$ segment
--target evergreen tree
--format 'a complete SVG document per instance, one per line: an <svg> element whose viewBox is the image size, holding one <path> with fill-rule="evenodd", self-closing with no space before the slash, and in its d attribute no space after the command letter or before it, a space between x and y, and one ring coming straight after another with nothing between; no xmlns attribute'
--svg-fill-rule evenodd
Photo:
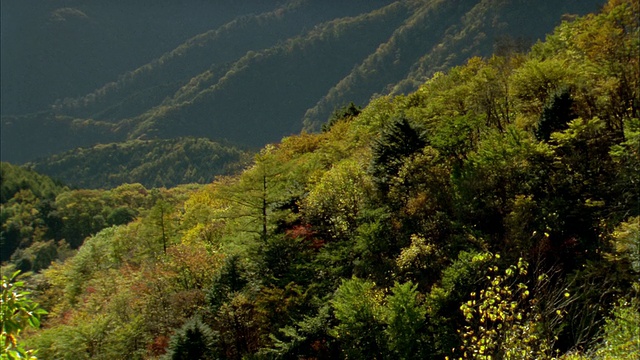
<svg viewBox="0 0 640 360"><path fill-rule="evenodd" d="M417 286L409 282L402 284L396 282L394 286L391 290L392 294L387 297L387 304L384 318L387 326L384 332L387 337L387 346L394 359L408 359L425 358L428 353L428 344L425 338L425 331L424 331L427 309L419 303Z"/></svg>
<svg viewBox="0 0 640 360"><path fill-rule="evenodd" d="M194 317L184 324L171 338L169 345L168 351L165 357L166 360L196 360L213 359L212 348L215 339L213 331L198 317Z"/></svg>
<svg viewBox="0 0 640 360"><path fill-rule="evenodd" d="M241 291L248 282L245 276L245 271L239 255L230 255L225 259L221 269L219 271L207 293L207 300L212 311L216 312L222 304L232 297L233 293Z"/></svg>
<svg viewBox="0 0 640 360"><path fill-rule="evenodd" d="M385 195L388 191L393 177L397 175L405 159L421 150L426 144L416 129L414 129L405 117L395 119L390 125L384 128L379 138L373 144L373 157L370 172L379 191Z"/></svg>
<svg viewBox="0 0 640 360"><path fill-rule="evenodd" d="M353 118L357 116L361 113L362 109L360 106L356 106L352 101L348 105L334 111L332 115L327 122L327 123L322 125L322 131L327 132L331 129L334 124L341 120Z"/></svg>
<svg viewBox="0 0 640 360"><path fill-rule="evenodd" d="M550 139L551 133L565 129L570 121L576 118L576 116L572 108L574 103L570 93L567 89L562 89L551 96L544 108L541 116L538 121L535 133L536 138L541 141L547 141Z"/></svg>

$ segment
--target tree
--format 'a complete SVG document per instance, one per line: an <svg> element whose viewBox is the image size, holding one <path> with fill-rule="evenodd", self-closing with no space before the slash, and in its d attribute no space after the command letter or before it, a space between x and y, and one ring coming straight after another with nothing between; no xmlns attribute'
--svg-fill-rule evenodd
<svg viewBox="0 0 640 360"><path fill-rule="evenodd" d="M15 193L8 203L2 204L0 211L1 220L0 237L0 261L7 261L17 249L29 247L33 242L41 240L46 236L48 230L39 211L42 200L35 195L29 188Z"/></svg>
<svg viewBox="0 0 640 360"><path fill-rule="evenodd" d="M220 333L216 351L221 351L223 358L238 360L242 359L248 355L256 352L263 344L261 340L264 336L263 329L266 329L265 318L258 312L253 294L247 293L234 293L229 301L222 305L216 314L214 328Z"/></svg>
<svg viewBox="0 0 640 360"><path fill-rule="evenodd" d="M344 280L335 293L331 302L338 324L332 329L331 333L341 344L343 356L350 359L377 359L382 358L383 351L386 347L383 341L383 328L380 304L382 294L374 288L374 283L354 277L348 280Z"/></svg>
<svg viewBox="0 0 640 360"><path fill-rule="evenodd" d="M576 117L576 116L573 110L573 100L570 93L567 89L562 89L551 96L551 97L545 106L539 119L535 133L537 139L543 141L548 141L552 133L566 128L568 123Z"/></svg>
<svg viewBox="0 0 640 360"><path fill-rule="evenodd" d="M493 260L493 255L486 252L476 252L462 251L450 265L442 271L439 282L432 287L425 304L429 311L428 315L429 327L432 332L434 352L440 359L451 354L453 349L459 349L462 344L458 331L466 324L465 318L460 309L460 305L468 299L470 293L476 290L487 274L487 269Z"/></svg>
<svg viewBox="0 0 640 360"><path fill-rule="evenodd" d="M287 171L285 167L288 163L283 163L275 154L275 147L267 146L261 153L255 156L254 164L249 168L237 179L218 194L232 205L224 216L233 220L240 233L247 233L252 234L260 240L260 244L264 244L270 235L278 220L287 217L291 209L283 209L280 205L290 202L283 188L284 184L282 180Z"/></svg>
<svg viewBox="0 0 640 360"><path fill-rule="evenodd" d="M61 235L72 248L78 248L88 236L96 233L107 226L105 218L108 216L108 207L104 197L104 192L97 190L76 190L61 193L56 199L56 205L58 216L62 219L63 225L61 231Z"/></svg>
<svg viewBox="0 0 640 360"><path fill-rule="evenodd" d="M233 297L234 293L240 292L248 283L246 270L238 255L232 254L225 258L221 267L216 274L207 292L206 296L209 307L212 312L217 312L221 305Z"/></svg>
<svg viewBox="0 0 640 360"><path fill-rule="evenodd" d="M541 117L546 104L547 108L555 97L576 86L575 84L582 76L580 71L573 66L569 66L566 59L554 57L547 58L543 60L533 57L520 66L511 77L512 88L515 105L519 115L525 120L524 126L533 126Z"/></svg>
<svg viewBox="0 0 640 360"><path fill-rule="evenodd" d="M612 146L610 150L610 155L616 166L615 169L616 173L614 185L618 198L617 203L621 205L616 210L618 218L625 218L627 214L634 215L640 215L640 153L640 118L625 120L624 127L624 139L619 143Z"/></svg>
<svg viewBox="0 0 640 360"><path fill-rule="evenodd" d="M408 246L404 247L396 259L396 264L398 271L397 277L417 283L421 288L426 289L430 288L439 278L442 270L447 261L446 252L436 245L423 237L413 234L410 238L411 242Z"/></svg>
<svg viewBox="0 0 640 360"><path fill-rule="evenodd" d="M370 172L378 189L383 196L388 192L392 178L397 175L405 159L411 155L421 150L426 144L416 129L414 129L405 116L394 120L387 126L383 129L379 139L374 142L372 150L373 156L370 168Z"/></svg>
<svg viewBox="0 0 640 360"><path fill-rule="evenodd" d="M340 108L335 110L327 122L327 123L322 125L322 132L328 132L335 123L342 120L354 118L360 114L363 108L355 105L352 101L349 104Z"/></svg>
<svg viewBox="0 0 640 360"><path fill-rule="evenodd" d="M188 321L177 331L173 334L169 343L168 351L164 358L168 360L206 360L212 358L212 351L215 340L214 334L210 327L204 323L199 317L194 317Z"/></svg>
<svg viewBox="0 0 640 360"><path fill-rule="evenodd" d="M128 207L118 207L109 213L106 219L107 223L111 226L116 225L121 225L126 224L132 221L137 216L136 212L132 209Z"/></svg>
<svg viewBox="0 0 640 360"><path fill-rule="evenodd" d="M463 313L468 324L461 333L463 341L462 354L464 358L477 359L547 359L552 357L553 343L540 334L539 318L535 308L537 303L524 279L528 270L528 263L521 258L516 265L511 265L501 274L497 265L490 266L487 286L478 292L471 292L471 299L461 305L460 309ZM557 308L557 316L562 317L562 310ZM570 293L565 293L565 297L569 297Z"/></svg>
<svg viewBox="0 0 640 360"><path fill-rule="evenodd" d="M352 237L355 243L350 251L354 255L353 264L355 275L375 281L381 286L387 286L391 284L390 280L395 269L395 256L399 251L402 241L402 234L398 234L397 229L393 229L391 216L387 208L382 207L377 209L367 209L363 211L359 218L360 224Z"/></svg>
<svg viewBox="0 0 640 360"><path fill-rule="evenodd" d="M467 108L474 111L478 115L484 117L486 125L496 129L501 132L511 123L513 115L513 109L510 91L510 85L509 78L517 64L522 58L518 56L510 56L506 57L493 55L487 62L481 62L477 72L465 83L468 87L467 100Z"/></svg>
<svg viewBox="0 0 640 360"><path fill-rule="evenodd" d="M328 171L324 173L319 182L312 187L303 204L303 210L307 219L324 239L344 239L351 235L356 230L359 215L365 206L371 190L371 184L358 160L349 159L340 162Z"/></svg>
<svg viewBox="0 0 640 360"><path fill-rule="evenodd" d="M294 326L287 326L280 329L281 337L271 336L274 343L273 347L263 351L263 353L275 356L279 358L292 360L302 358L334 359L339 357L338 349L336 345L337 341L333 341L329 333L332 320L330 313L330 306L324 303L316 313L312 313L304 316L302 320L296 322Z"/></svg>
<svg viewBox="0 0 640 360"><path fill-rule="evenodd" d="M505 236L514 229L509 227L512 223L507 220L518 204L518 199L523 196L536 195L543 191L548 181L550 169L553 159L553 152L547 144L536 141L532 135L513 126L508 126L505 132L491 131L479 145L477 150L470 153L461 170L460 175L453 178L453 186L457 195L455 209L461 219L467 223L473 223L475 227L493 240L489 245L500 251L510 242L522 239L524 235L513 238ZM532 217L535 222L517 225L533 226L533 229L527 228L526 238L528 239L533 230L543 228L552 219L546 219L538 212L534 212ZM521 244L514 244L524 251L529 251L527 243ZM535 221L543 224L537 227Z"/></svg>
<svg viewBox="0 0 640 360"><path fill-rule="evenodd" d="M395 216L402 225L403 235L407 239L410 235L417 234L425 237L439 246L452 248L457 245L449 240L453 226L454 202L453 189L451 181L453 171L450 160L442 156L436 149L426 145L423 149L405 160L397 175L393 177L389 190L387 202L396 209ZM406 245L401 242L401 246Z"/></svg>
<svg viewBox="0 0 640 360"><path fill-rule="evenodd" d="M640 288L640 284L636 284L635 292L637 295L630 300L624 299L619 301L614 307L612 311L613 318L607 319L603 329L603 342L596 348L595 355L604 360L625 359L631 359L640 353L640 310L640 298L637 293Z"/></svg>
<svg viewBox="0 0 640 360"><path fill-rule="evenodd" d="M143 221L147 226L150 231L149 238L146 239L151 253L157 256L159 252L156 248L158 244L162 246L162 254L167 255L167 249L171 244L177 230L176 221L177 215L175 212L175 198L169 193L160 189L155 189L150 193L154 203Z"/></svg>
<svg viewBox="0 0 640 360"><path fill-rule="evenodd" d="M167 254L167 248L169 240L169 234L172 228L171 217L173 210L171 206L167 201L163 200L159 200L152 208L149 215L153 218L155 224L158 228L160 232L160 239L162 246L163 254Z"/></svg>
<svg viewBox="0 0 640 360"><path fill-rule="evenodd" d="M545 195L551 204L549 211L559 214L555 228L562 231L550 232L552 241L559 245L570 237L579 240L573 247L572 252L592 253L600 246L600 236L603 229L599 224L600 220L610 217L608 203L615 203L617 196L616 191L621 190L610 184L616 184L616 167L611 155L611 148L618 138L614 131L608 130L605 120L595 117L591 119L578 118L568 123L567 129L553 133L550 140L556 158L562 160L555 163L549 179L549 186ZM580 259L572 258L574 263Z"/></svg>
<svg viewBox="0 0 640 360"><path fill-rule="evenodd" d="M384 332L387 338L386 342L389 352L394 359L416 359L425 358L429 355L429 345L427 342L425 331L427 309L420 304L419 293L417 290L417 286L410 282L402 284L396 282L391 290L391 294L386 299L387 304L384 309L385 315L383 318L386 325Z"/></svg>

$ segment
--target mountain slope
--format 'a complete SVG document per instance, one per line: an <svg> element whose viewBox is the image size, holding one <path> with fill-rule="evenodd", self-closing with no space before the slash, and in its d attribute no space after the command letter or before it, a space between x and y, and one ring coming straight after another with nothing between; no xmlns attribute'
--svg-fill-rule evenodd
<svg viewBox="0 0 640 360"><path fill-rule="evenodd" d="M52 199L65 188L63 185L47 176L43 175L31 170L4 162L0 162L0 204L4 204L10 199L14 197L19 191L28 191L37 197L41 198Z"/></svg>
<svg viewBox="0 0 640 360"><path fill-rule="evenodd" d="M351 67L377 48L402 21L411 9L396 3L376 11L355 17L341 19L323 24L303 35L260 52L250 52L233 64L227 71L207 73L204 78L182 89L173 100L169 101L134 120L137 124L131 135L135 137L143 134L164 137L191 133L195 130L214 138L219 137L245 144L258 144L277 141L284 135L300 131L300 119L309 106L338 80L350 71Z"/></svg>
<svg viewBox="0 0 640 360"><path fill-rule="evenodd" d="M267 11L275 7L275 3L260 1L193 1L188 4L167 0L108 1L55 0L50 1L26 0L22 1L1 1L1 58L2 76L1 115L14 115L44 110L58 99L77 97L90 92L126 72L136 68L171 50L193 36L221 26L239 16Z"/></svg>
<svg viewBox="0 0 640 360"><path fill-rule="evenodd" d="M36 171L47 174L69 185L84 188L114 188L123 183L139 183L147 187L174 187L180 184L195 183L208 183L218 176L238 173L249 157L247 152L200 138L177 138L142 141L138 140L96 146L91 148L81 148L39 160L29 164Z"/></svg>
<svg viewBox="0 0 640 360"><path fill-rule="evenodd" d="M602 1L567 1L559 3L547 0L469 0L453 2L405 0L354 1L347 4L331 4L318 0L292 0L270 5L249 5L232 7L210 21L211 27L187 38L179 45L161 54L149 51L150 60L121 74L116 80L104 82L105 73L97 68L101 75L70 91L61 91L45 112L38 106L6 107L30 115L8 116L3 102L2 133L2 159L15 162L23 162L84 146L130 140L192 136L231 141L248 147L258 147L303 129L317 130L334 110L352 101L364 105L378 94L411 92L434 72L462 63L471 56L489 56L498 42L525 44L533 43L557 24L565 13L581 14L595 9ZM70 3L47 14L80 15L69 8L79 10L90 19L106 17L115 10L89 2ZM14 58L7 66L3 65L3 78L19 65ZM96 89L76 97L92 85ZM51 133L60 134L54 142L50 138ZM203 11L203 17L213 17L209 11ZM3 81L3 94L9 92ZM175 20L183 19L179 12Z"/></svg>
<svg viewBox="0 0 640 360"><path fill-rule="evenodd" d="M60 112L75 116L97 118L104 120L115 120L138 115L159 104L167 97L173 97L174 93L184 86L188 86L203 75L218 67L235 62L251 50L269 48L279 42L299 34L305 27L330 20L337 16L344 16L345 9L341 7L328 7L320 2L291 1L268 12L243 15L219 27L194 36L179 46L146 64L121 76L117 81L111 82L91 93L77 98L67 98L57 103L55 109ZM367 8L366 4L359 4L356 8L364 12ZM368 7L374 7L378 2L372 2Z"/></svg>

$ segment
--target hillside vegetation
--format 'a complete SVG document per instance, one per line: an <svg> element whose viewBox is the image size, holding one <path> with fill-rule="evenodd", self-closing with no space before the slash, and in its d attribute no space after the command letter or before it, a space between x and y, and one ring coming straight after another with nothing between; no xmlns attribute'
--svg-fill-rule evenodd
<svg viewBox="0 0 640 360"><path fill-rule="evenodd" d="M131 140L193 136L231 142L246 147L258 148L304 129L317 131L333 111L352 101L363 106L380 94L404 94L414 91L435 72L459 65L474 56L488 56L496 49L525 48L551 30L565 14L583 14L594 9L599 2L537 0L533 1L471 0L460 1L364 0L334 3L318 0L293 0L278 2L202 2L188 9L163 1L151 7L153 11L142 10L137 2L110 7L94 0L81 2L55 0L29 13L28 2L4 5L2 11L17 15L8 19L7 31L3 31L2 156L4 161L22 163L77 148ZM53 58L45 64L38 62L43 53ZM121 34L131 28L132 37ZM117 45L114 40L125 38L125 42ZM58 134L55 142L49 134ZM138 29L143 24L150 29ZM173 35L162 38L165 32Z"/></svg>
<svg viewBox="0 0 640 360"><path fill-rule="evenodd" d="M610 0L600 12L564 22L527 53L511 52L484 58L476 57L445 72L435 73L412 94L379 97L361 110L351 106L336 114L322 133L293 135L263 148L240 176L221 178L210 184L148 191L136 184L113 189L65 191L56 195L55 209L88 219L101 219L88 209L122 209L132 216L91 228L91 222L70 221L87 235L79 248L28 278L34 297L48 312L41 328L20 339L43 359L181 358L198 359L592 359L628 359L640 353L640 251L640 47L639 6L636 1ZM3 271L27 266L28 248L4 265ZM9 204L25 203L14 195ZM53 244L64 246L60 234Z"/></svg>
<svg viewBox="0 0 640 360"><path fill-rule="evenodd" d="M249 153L230 146L222 145L203 138L178 138L174 139L138 140L95 146L91 148L81 148L35 161L27 165L39 172L44 173L71 186L88 189L93 188L113 188L126 183L139 183L149 188L172 187L182 184L199 183L203 184L212 182L216 176L237 174L250 159Z"/></svg>

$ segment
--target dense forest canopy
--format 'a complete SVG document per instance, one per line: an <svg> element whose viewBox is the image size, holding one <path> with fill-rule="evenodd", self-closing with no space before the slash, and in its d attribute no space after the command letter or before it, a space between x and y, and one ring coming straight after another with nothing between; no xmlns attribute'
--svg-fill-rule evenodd
<svg viewBox="0 0 640 360"><path fill-rule="evenodd" d="M44 173L71 186L83 188L114 188L125 183L140 183L146 187L173 187L181 184L198 183L203 184L212 182L216 177L238 173L251 158L251 152L232 146L213 142L205 138L186 138L143 140L132 140L119 143L101 144L88 148L80 148L46 158L41 158L26 165L39 172Z"/></svg>
<svg viewBox="0 0 640 360"><path fill-rule="evenodd" d="M512 47L488 57L473 57L462 65L433 74L410 94L380 96L361 108L352 104L335 112L319 133L301 132L264 147L240 175L219 177L209 184L148 189L140 184L125 184L109 190L70 190L35 173L3 163L3 180L12 190L2 197L2 245L14 253L3 264L3 274L22 269L32 297L45 311L40 329L22 333L19 342L43 359L563 359L633 359L640 351L640 84L640 6L636 0L609 0L598 13L567 19L528 51Z"/></svg>
<svg viewBox="0 0 640 360"><path fill-rule="evenodd" d="M352 104L335 111L319 132L295 134L262 148L239 175L218 176L208 184L153 189L134 183L107 189L71 189L30 170L2 162L2 275L20 271L29 297L48 313L39 312L40 329L6 333L18 339L4 348L24 347L44 359L327 359L633 359L640 351L640 86L640 4L632 0L609 0L599 12L566 19L544 39L525 51L514 45L491 56L473 57L461 65L432 75L410 94L379 96L363 108ZM187 138L161 146L193 143L201 140ZM117 146L142 146L136 141Z"/></svg>

